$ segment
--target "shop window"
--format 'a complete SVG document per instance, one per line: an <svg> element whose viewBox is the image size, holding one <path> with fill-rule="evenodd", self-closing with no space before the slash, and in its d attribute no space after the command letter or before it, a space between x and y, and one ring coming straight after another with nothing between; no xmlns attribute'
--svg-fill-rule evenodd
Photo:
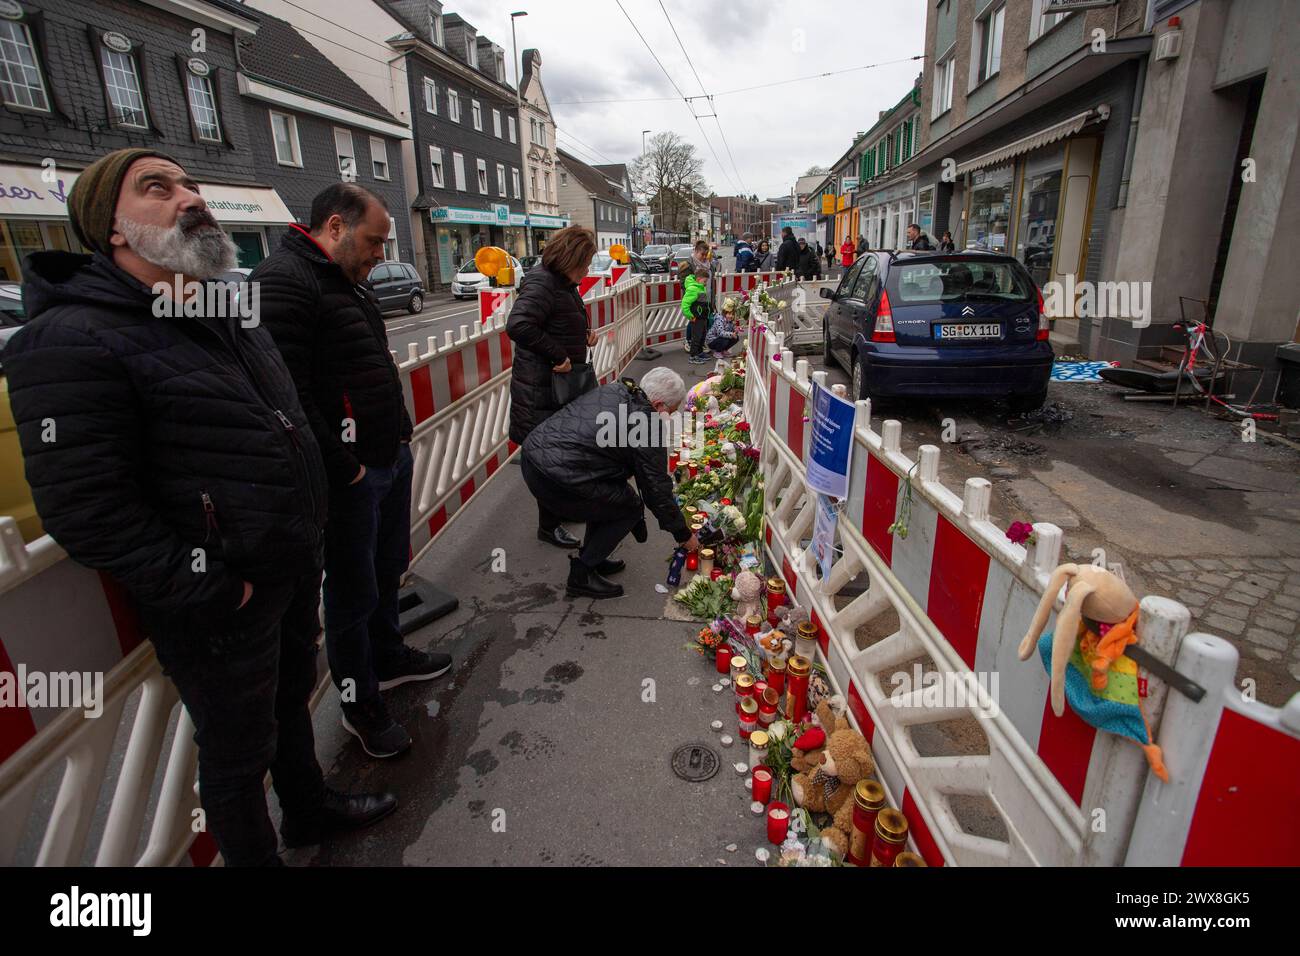
<svg viewBox="0 0 1300 956"><path fill-rule="evenodd" d="M278 164L302 167L301 153L295 116L270 110L270 116L276 160Z"/></svg>
<svg viewBox="0 0 1300 956"><path fill-rule="evenodd" d="M101 45L100 50L103 79L109 100L112 121L116 125L135 128L148 128L148 117L135 55L129 47L126 51L111 49L106 45Z"/></svg>
<svg viewBox="0 0 1300 956"><path fill-rule="evenodd" d="M1051 278L1064 169L1064 151L1056 149L1046 156L1026 162L1019 204L1019 215L1016 233L1016 256L1026 267L1040 289Z"/></svg>
<svg viewBox="0 0 1300 956"><path fill-rule="evenodd" d="M3 20L0 24L0 89L5 105L49 113L51 107L45 79L32 34L27 24L21 21Z"/></svg>
<svg viewBox="0 0 1300 956"><path fill-rule="evenodd" d="M1010 165L999 169L978 171L973 174L970 192L966 247L993 252L1005 253L1008 247L1013 169Z"/></svg>
<svg viewBox="0 0 1300 956"><path fill-rule="evenodd" d="M237 249L237 267L242 268L255 268L265 257L265 250L262 233L258 231L233 231L229 234Z"/></svg>
<svg viewBox="0 0 1300 956"><path fill-rule="evenodd" d="M441 148L430 146L429 148L431 175L431 184L433 188L444 188L445 184L443 166L443 156Z"/></svg>

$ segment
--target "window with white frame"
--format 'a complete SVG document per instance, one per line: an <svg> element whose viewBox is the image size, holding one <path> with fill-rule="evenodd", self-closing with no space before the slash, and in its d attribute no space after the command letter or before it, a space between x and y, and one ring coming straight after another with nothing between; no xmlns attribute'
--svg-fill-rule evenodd
<svg viewBox="0 0 1300 956"><path fill-rule="evenodd" d="M148 128L148 120L135 55L130 52L120 52L101 45L101 64L109 101L111 106L112 120L116 125L143 128Z"/></svg>
<svg viewBox="0 0 1300 956"><path fill-rule="evenodd" d="M544 171L543 175L545 191L544 198L549 202L554 202L554 197L552 183L552 174L548 171Z"/></svg>
<svg viewBox="0 0 1300 956"><path fill-rule="evenodd" d="M1046 13L1043 12L1050 0L1033 0L1030 22L1029 38L1031 42L1047 32L1069 15L1069 12Z"/></svg>
<svg viewBox="0 0 1300 956"><path fill-rule="evenodd" d="M445 43L443 29L442 16L438 14L430 13L430 18L434 43L438 46L445 47Z"/></svg>
<svg viewBox="0 0 1300 956"><path fill-rule="evenodd" d="M434 188L444 188L445 184L443 161L443 154L441 148L430 145L429 150L430 170L431 186Z"/></svg>
<svg viewBox="0 0 1300 956"><path fill-rule="evenodd" d="M502 198L507 198L507 188L505 172L505 165L497 163L496 170L499 196Z"/></svg>
<svg viewBox="0 0 1300 956"><path fill-rule="evenodd" d="M465 33L465 48L466 62L473 66L476 62L475 49L475 45L473 37L469 33Z"/></svg>
<svg viewBox="0 0 1300 956"><path fill-rule="evenodd" d="M514 199L521 199L521 179L519 170L512 167L511 171L512 183L512 191Z"/></svg>
<svg viewBox="0 0 1300 956"><path fill-rule="evenodd" d="M516 143L517 141L516 120L514 116L508 116L507 119L509 137L510 143Z"/></svg>
<svg viewBox="0 0 1300 956"><path fill-rule="evenodd" d="M493 124L493 132L495 137L500 138L502 137L502 129L501 114L499 110L493 108L492 112Z"/></svg>
<svg viewBox="0 0 1300 956"><path fill-rule="evenodd" d="M1 20L0 25L0 90L5 104L21 108L48 112L51 108L49 98L32 35L27 25L21 21Z"/></svg>
<svg viewBox="0 0 1300 956"><path fill-rule="evenodd" d="M972 38L973 45L971 63L971 88L977 86L999 72L1003 29L1006 7L1001 6L976 20Z"/></svg>
<svg viewBox="0 0 1300 956"><path fill-rule="evenodd" d="M489 188L487 166L486 160L480 159L476 161L478 186L480 194L485 195L489 194Z"/></svg>
<svg viewBox="0 0 1300 956"><path fill-rule="evenodd" d="M529 189L528 198L535 200L538 194L537 187L537 172L536 167L529 167Z"/></svg>
<svg viewBox="0 0 1300 956"><path fill-rule="evenodd" d="M547 140L545 122L539 122L538 127L538 145L544 148L547 146Z"/></svg>
<svg viewBox="0 0 1300 956"><path fill-rule="evenodd" d="M437 116L437 87L434 79L426 77L423 82L425 107L426 112Z"/></svg>
<svg viewBox="0 0 1300 956"><path fill-rule="evenodd" d="M482 112L481 103L477 100L472 100L471 103L473 128L478 131L483 131Z"/></svg>
<svg viewBox="0 0 1300 956"><path fill-rule="evenodd" d="M455 189L462 191L466 191L466 181L464 159L463 154L457 152L453 152L453 169L455 180Z"/></svg>
<svg viewBox="0 0 1300 956"><path fill-rule="evenodd" d="M200 76L192 72L186 72L187 97L198 140L210 142L221 142L220 122L216 105L215 96L210 76Z"/></svg>
<svg viewBox="0 0 1300 956"><path fill-rule="evenodd" d="M371 136L369 140L370 144L373 176L376 180L389 181L391 178L389 170L385 141L379 137Z"/></svg>
<svg viewBox="0 0 1300 956"><path fill-rule="evenodd" d="M277 164L302 167L301 153L295 116L270 110L270 119Z"/></svg>
<svg viewBox="0 0 1300 956"><path fill-rule="evenodd" d="M355 181L357 177L357 168L351 131L335 128L334 133L339 170L344 180Z"/></svg>
<svg viewBox="0 0 1300 956"><path fill-rule="evenodd" d="M506 78L503 53L497 53L495 57L496 73L497 81L505 84Z"/></svg>
<svg viewBox="0 0 1300 956"><path fill-rule="evenodd" d="M937 117L951 108L954 75L955 57L950 55L945 60L937 64L934 73L934 84L932 108L932 118Z"/></svg>
<svg viewBox="0 0 1300 956"><path fill-rule="evenodd" d="M460 122L460 100L458 92L453 90L448 90L448 116L451 121L456 122Z"/></svg>

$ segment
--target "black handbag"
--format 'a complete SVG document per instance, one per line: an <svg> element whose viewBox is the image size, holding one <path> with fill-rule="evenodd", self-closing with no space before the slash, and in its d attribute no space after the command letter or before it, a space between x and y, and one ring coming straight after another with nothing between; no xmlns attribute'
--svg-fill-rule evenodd
<svg viewBox="0 0 1300 956"><path fill-rule="evenodd" d="M552 396L557 407L563 407L575 399L597 387L597 380L594 368L590 363L573 363L571 372L566 373L552 372Z"/></svg>

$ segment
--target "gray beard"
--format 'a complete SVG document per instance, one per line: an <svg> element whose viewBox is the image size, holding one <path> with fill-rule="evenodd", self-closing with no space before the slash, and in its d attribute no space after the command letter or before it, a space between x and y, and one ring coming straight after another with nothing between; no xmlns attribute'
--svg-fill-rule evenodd
<svg viewBox="0 0 1300 956"><path fill-rule="evenodd" d="M208 228L186 234L179 223L170 228L140 223L120 216L115 219L115 226L126 239L129 246L137 255L161 269L200 280L210 279L234 268L237 262L237 248L231 239L221 230Z"/></svg>

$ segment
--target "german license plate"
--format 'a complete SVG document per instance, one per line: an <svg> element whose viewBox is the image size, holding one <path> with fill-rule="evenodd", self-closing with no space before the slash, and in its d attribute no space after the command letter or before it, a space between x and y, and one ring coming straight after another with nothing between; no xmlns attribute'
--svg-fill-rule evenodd
<svg viewBox="0 0 1300 956"><path fill-rule="evenodd" d="M933 335L936 340L1000 338L1001 332L1001 326L997 323L950 323L933 325Z"/></svg>

